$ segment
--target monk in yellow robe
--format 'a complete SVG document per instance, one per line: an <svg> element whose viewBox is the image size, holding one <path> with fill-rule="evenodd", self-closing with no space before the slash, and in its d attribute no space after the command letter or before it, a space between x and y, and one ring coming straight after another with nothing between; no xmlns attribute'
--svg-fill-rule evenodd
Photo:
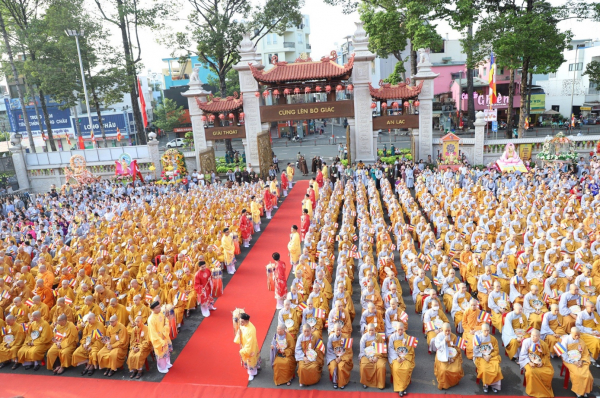
<svg viewBox="0 0 600 398"><path fill-rule="evenodd" d="M499 352L499 347L496 338L490 334L490 325L485 322L482 326L481 331L476 333L473 341L474 361L477 373L477 378L480 379L483 385L483 392L487 393L490 386L495 394L501 389L501 381L503 377L500 365L502 358Z"/></svg>
<svg viewBox="0 0 600 398"><path fill-rule="evenodd" d="M552 381L554 374L554 369L550 361L550 349L547 343L540 339L540 332L534 329L531 333L531 338L525 339L522 343L519 360L519 364L524 371L524 377L526 385L526 394L534 397L541 398L554 397L552 386Z"/></svg>
<svg viewBox="0 0 600 398"><path fill-rule="evenodd" d="M295 358L298 364L298 374L300 387L316 384L320 381L324 360L325 345L320 337L312 332L310 325L304 324L302 328L302 332L296 341L295 350Z"/></svg>
<svg viewBox="0 0 600 398"><path fill-rule="evenodd" d="M143 318L142 316L136 316L134 320L134 326L131 334L130 341L129 352L127 360L127 364L130 371L130 378L140 379L143 374L143 369L146 359L152 350L152 346L148 329L148 326L144 325Z"/></svg>
<svg viewBox="0 0 600 398"><path fill-rule="evenodd" d="M388 356L388 360L390 364L394 391L399 393L400 397L406 395L406 391L411 381L412 373L415 367L415 356L414 347L408 343L411 336L405 335L405 325L401 322L393 322L392 325L395 331L389 337Z"/></svg>
<svg viewBox="0 0 600 398"><path fill-rule="evenodd" d="M223 256L223 261L227 269L228 273L232 274L235 273L235 247L233 237L230 232L228 227L223 230L223 235L221 239L221 249Z"/></svg>
<svg viewBox="0 0 600 398"><path fill-rule="evenodd" d="M113 315L117 315L118 322L126 326L129 324L129 313L126 307L118 302L118 298L111 298L106 313L106 319L110 319Z"/></svg>
<svg viewBox="0 0 600 398"><path fill-rule="evenodd" d="M54 333L53 342L54 343L48 351L47 356L47 370L53 370L53 374L61 374L74 363L72 361L73 354L77 347L78 337L78 332L77 328L68 318L65 314L61 314L58 318ZM59 361L58 365L56 362L57 358Z"/></svg>
<svg viewBox="0 0 600 398"><path fill-rule="evenodd" d="M581 336L580 330L576 327L572 327L569 335L564 336L560 342L565 351L562 355L563 365L569 369L571 384L571 390L579 397L586 395L592 391L594 379L589 369L591 360L588 348ZM579 359L574 358L568 353L575 354L578 352Z"/></svg>
<svg viewBox="0 0 600 398"><path fill-rule="evenodd" d="M435 337L436 354L434 366L434 371L438 384L438 389L442 390L451 388L459 383L464 376L462 354L456 343L458 339L455 335L451 333L451 327L449 323L442 325L442 331Z"/></svg>
<svg viewBox="0 0 600 398"><path fill-rule="evenodd" d="M16 369L20 364L17 360L17 355L25 340L25 332L22 327L22 325L16 322L16 318L12 315L7 315L6 320L5 333L3 340L0 345L0 368L8 365L12 362L13 364L12 369ZM12 342L8 343L4 338L9 335L12 336Z"/></svg>
<svg viewBox="0 0 600 398"><path fill-rule="evenodd" d="M98 367L98 353L103 346L102 339L105 332L105 327L97 318L95 314L88 314L85 318L85 327L83 328L82 337L80 341L80 345L73 354L72 362L77 366L84 364L87 364L81 374L91 376Z"/></svg>
<svg viewBox="0 0 600 398"><path fill-rule="evenodd" d="M526 332L529 328L529 324L520 304L516 303L515 302L513 311L508 313L505 317L502 332L502 339L508 356L511 360L517 356L520 351L521 342L526 338L530 337Z"/></svg>
<svg viewBox="0 0 600 398"><path fill-rule="evenodd" d="M381 389L385 388L387 355L387 346L384 334L376 333L376 326L371 322L366 328L367 332L361 337L359 358L360 360L360 382L364 388L371 387L375 387Z"/></svg>
<svg viewBox="0 0 600 398"><path fill-rule="evenodd" d="M292 265L294 266L298 263L301 253L301 249L300 236L298 232L298 228L295 224L291 228L290 240L288 244L288 250L290 254L290 260Z"/></svg>
<svg viewBox="0 0 600 398"><path fill-rule="evenodd" d="M160 303L155 300L150 306L152 313L148 319L148 329L151 341L157 361L157 367L159 372L163 373L167 373L170 367L172 366L170 362L170 354L173 349L169 333L170 329L169 322L161 311Z"/></svg>
<svg viewBox="0 0 600 398"><path fill-rule="evenodd" d="M348 336L344 336L342 332L342 326L340 323L336 323L333 329L333 333L329 336L327 346L326 360L331 380L335 389L339 388L344 389L349 381L351 372L353 368L353 360L352 339Z"/></svg>
<svg viewBox="0 0 600 398"><path fill-rule="evenodd" d="M18 352L18 361L23 364L25 369L29 369L33 366L34 370L38 370L46 353L52 344L52 329L48 322L42 319L39 311L32 312L32 319L27 330L25 340L23 345Z"/></svg>
<svg viewBox="0 0 600 398"><path fill-rule="evenodd" d="M279 324L277 327L277 331L271 343L271 362L274 374L274 382L276 386L283 385L281 384L291 385L291 381L294 377L296 365L295 354L294 356L295 346L295 342L291 333L287 332L285 325Z"/></svg>
<svg viewBox="0 0 600 398"><path fill-rule="evenodd" d="M465 354L468 359L473 359L473 341L474 335L476 331L481 330L483 323L479 318L480 310L477 300L471 299L469 304L469 308L466 309L463 316L462 325L464 331L462 337L466 340L467 346Z"/></svg>
<svg viewBox="0 0 600 398"><path fill-rule="evenodd" d="M125 326L119 322L119 319L117 315L112 315L109 319L110 324L106 330L104 346L98 353L98 363L100 369L106 369L103 375L110 377L123 365L129 348L129 335Z"/></svg>
<svg viewBox="0 0 600 398"><path fill-rule="evenodd" d="M260 366L260 348L259 350L256 334L256 330L254 326L250 321L250 316L243 312L240 316L240 326L233 342L240 344L240 355L243 365L247 370L250 381L254 379Z"/></svg>

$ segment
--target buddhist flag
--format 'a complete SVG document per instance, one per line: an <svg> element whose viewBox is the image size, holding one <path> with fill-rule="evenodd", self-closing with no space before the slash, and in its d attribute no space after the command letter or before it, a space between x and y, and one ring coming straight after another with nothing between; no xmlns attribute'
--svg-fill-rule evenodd
<svg viewBox="0 0 600 398"><path fill-rule="evenodd" d="M73 302L74 301L67 296L65 296L64 299L65 303L68 305L72 304Z"/></svg>
<svg viewBox="0 0 600 398"><path fill-rule="evenodd" d="M2 327L0 330L1 335L4 336L8 333L7 332L6 328Z"/></svg>
<svg viewBox="0 0 600 398"><path fill-rule="evenodd" d="M544 273L548 274L548 275L552 274L553 270L554 272L554 268L551 264L547 264L549 265L546 265L544 269Z"/></svg>
<svg viewBox="0 0 600 398"><path fill-rule="evenodd" d="M345 349L349 349L352 348L353 340L353 338L346 338L342 340L342 345Z"/></svg>
<svg viewBox="0 0 600 398"><path fill-rule="evenodd" d="M77 283L77 281L74 277L71 281L70 279L69 285L72 287L75 287Z"/></svg>
<svg viewBox="0 0 600 398"><path fill-rule="evenodd" d="M57 331L56 331L54 336L57 340L61 340L66 337L66 334L61 333Z"/></svg>
<svg viewBox="0 0 600 398"><path fill-rule="evenodd" d="M2 298L5 299L10 299L11 296L8 290L5 290L2 295Z"/></svg>
<svg viewBox="0 0 600 398"><path fill-rule="evenodd" d="M450 250L448 253L448 257L454 257L456 253L454 250Z"/></svg>
<svg viewBox="0 0 600 398"><path fill-rule="evenodd" d="M423 266L423 270L425 271L429 271L431 269L431 265L428 263L427 263Z"/></svg>
<svg viewBox="0 0 600 398"><path fill-rule="evenodd" d="M147 301L152 301L153 297L151 294L147 294L146 293L145 298Z"/></svg>
<svg viewBox="0 0 600 398"><path fill-rule="evenodd" d="M307 304L304 302L303 302L299 304L298 307L301 311L303 311L307 308Z"/></svg>
<svg viewBox="0 0 600 398"><path fill-rule="evenodd" d="M575 118L574 114L572 114L571 121L571 127L575 127Z"/></svg>
<svg viewBox="0 0 600 398"><path fill-rule="evenodd" d="M442 284L437 277L433 277L433 281L434 285L439 286Z"/></svg>
<svg viewBox="0 0 600 398"><path fill-rule="evenodd" d="M418 339L412 336L411 336L407 338L406 345L408 347L413 347L413 348L417 347L418 343Z"/></svg>
<svg viewBox="0 0 600 398"><path fill-rule="evenodd" d="M314 316L317 318L325 319L326 317L326 315L325 310L324 310L320 308L315 308L314 311Z"/></svg>
<svg viewBox="0 0 600 398"><path fill-rule="evenodd" d="M456 346L460 349L464 351L467 347L467 340L462 338L463 337L459 337L456 342Z"/></svg>
<svg viewBox="0 0 600 398"><path fill-rule="evenodd" d="M29 306L30 307L31 307L35 304L34 303L31 299L27 299L25 302L25 304Z"/></svg>
<svg viewBox="0 0 600 398"><path fill-rule="evenodd" d="M549 303L550 297L548 294L544 293L543 297L543 301L547 304Z"/></svg>
<svg viewBox="0 0 600 398"><path fill-rule="evenodd" d="M497 103L496 90L496 82L495 78L496 68L495 58L493 52L491 52L490 57L490 66L488 78L489 84L489 103L491 109L491 105Z"/></svg>
<svg viewBox="0 0 600 398"><path fill-rule="evenodd" d="M325 351L325 346L322 340L323 339L319 339L315 345L315 349L317 349L321 351L323 354Z"/></svg>
<svg viewBox="0 0 600 398"><path fill-rule="evenodd" d="M430 321L425 323L425 328L426 332L434 331L436 329L434 323Z"/></svg>
<svg viewBox="0 0 600 398"><path fill-rule="evenodd" d="M103 335L99 329L95 329L92 333L92 337L99 340L100 339L104 336Z"/></svg>
<svg viewBox="0 0 600 398"><path fill-rule="evenodd" d="M144 128L146 128L148 124L148 119L146 111L146 104L144 96L140 79L138 77L138 93L140 104L140 109L144 125Z"/></svg>
<svg viewBox="0 0 600 398"><path fill-rule="evenodd" d="M407 313L403 311L401 315L400 316L400 320L404 323L406 323L408 320L408 315Z"/></svg>
<svg viewBox="0 0 600 398"><path fill-rule="evenodd" d="M27 332L29 327L26 323L22 323L21 326L22 328L25 333Z"/></svg>
<svg viewBox="0 0 600 398"><path fill-rule="evenodd" d="M476 333L474 336L474 345L476 346L480 346L482 343L480 338Z"/></svg>
<svg viewBox="0 0 600 398"><path fill-rule="evenodd" d="M491 321L491 317L489 313L485 311L480 311L479 315L478 316L478 320L483 323L490 323Z"/></svg>
<svg viewBox="0 0 600 398"><path fill-rule="evenodd" d="M490 290L492 286L491 285L491 281L489 280L484 280L482 283L484 287L488 290Z"/></svg>
<svg viewBox="0 0 600 398"><path fill-rule="evenodd" d="M7 275L5 279L5 282L8 284L12 283L13 279L10 275Z"/></svg>
<svg viewBox="0 0 600 398"><path fill-rule="evenodd" d="M452 261L452 263L453 267L460 268L461 262L458 260L456 259Z"/></svg>
<svg viewBox="0 0 600 398"><path fill-rule="evenodd" d="M71 144L70 138L68 132L66 135L67 144L70 146Z"/></svg>
<svg viewBox="0 0 600 398"><path fill-rule="evenodd" d="M375 345L376 353L379 354L387 354L387 345L384 343L378 343Z"/></svg>
<svg viewBox="0 0 600 398"><path fill-rule="evenodd" d="M562 344L563 343L557 342L554 347L554 349L556 353L558 356L562 356L567 350Z"/></svg>
<svg viewBox="0 0 600 398"><path fill-rule="evenodd" d="M121 141L122 137L121 133L119 128L117 128L117 141Z"/></svg>

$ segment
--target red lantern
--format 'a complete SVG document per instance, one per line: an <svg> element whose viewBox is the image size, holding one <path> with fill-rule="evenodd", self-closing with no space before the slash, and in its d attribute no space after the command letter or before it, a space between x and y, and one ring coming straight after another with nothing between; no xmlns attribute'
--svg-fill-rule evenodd
<svg viewBox="0 0 600 398"><path fill-rule="evenodd" d="M296 94L299 94L300 92L300 90L297 86L294 90L295 95Z"/></svg>
<svg viewBox="0 0 600 398"><path fill-rule="evenodd" d="M243 121L245 115L244 112L241 112L239 115L239 120L242 121Z"/></svg>
<svg viewBox="0 0 600 398"><path fill-rule="evenodd" d="M381 108L385 111L386 110L388 105L387 104L386 102L385 102L381 104Z"/></svg>
<svg viewBox="0 0 600 398"><path fill-rule="evenodd" d="M255 97L258 98L260 97L260 93L258 92L259 91L255 92Z"/></svg>
<svg viewBox="0 0 600 398"><path fill-rule="evenodd" d="M347 89L350 93L353 92L353 85L351 84L350 83L347 87Z"/></svg>
<svg viewBox="0 0 600 398"><path fill-rule="evenodd" d="M273 92L274 97L277 98L278 98L280 93L278 89L275 89Z"/></svg>
<svg viewBox="0 0 600 398"><path fill-rule="evenodd" d="M308 94L311 92L311 88L309 87L305 87L305 93Z"/></svg>
<svg viewBox="0 0 600 398"><path fill-rule="evenodd" d="M224 120L225 116L224 114L220 114L219 117L220 120Z"/></svg>
<svg viewBox="0 0 600 398"><path fill-rule="evenodd" d="M229 119L233 120L234 118L234 114L232 113L229 114Z"/></svg>
<svg viewBox="0 0 600 398"><path fill-rule="evenodd" d="M398 107L398 103L396 102L392 102L392 104L391 104L393 109L397 109Z"/></svg>
<svg viewBox="0 0 600 398"><path fill-rule="evenodd" d="M371 103L370 107L372 108L370 109L375 109L377 107L376 103L372 102L374 103Z"/></svg>
<svg viewBox="0 0 600 398"><path fill-rule="evenodd" d="M212 123L215 119L215 118L214 114L211 114L209 117L209 119Z"/></svg>
<svg viewBox="0 0 600 398"><path fill-rule="evenodd" d="M285 90L284 88L284 95L290 95L290 91L291 92L287 87Z"/></svg>
<svg viewBox="0 0 600 398"><path fill-rule="evenodd" d="M263 97L267 98L269 95L270 94L268 90L265 90L263 93Z"/></svg>
<svg viewBox="0 0 600 398"><path fill-rule="evenodd" d="M330 93L331 89L331 87L332 86L328 85L325 87L326 93Z"/></svg>
<svg viewBox="0 0 600 398"><path fill-rule="evenodd" d="M336 91L338 92L343 91L344 88L343 87L341 84L338 84L336 87Z"/></svg>
<svg viewBox="0 0 600 398"><path fill-rule="evenodd" d="M188 184L188 181L185 177L182 181L183 184L186 185Z"/></svg>
<svg viewBox="0 0 600 398"><path fill-rule="evenodd" d="M408 103L410 102L406 101L404 103L404 107L408 108L410 104Z"/></svg>
<svg viewBox="0 0 600 398"><path fill-rule="evenodd" d="M414 103L415 108L416 107L419 107L420 103L417 99Z"/></svg>
<svg viewBox="0 0 600 398"><path fill-rule="evenodd" d="M316 86L315 90L317 91L315 92L321 92L322 89L321 86L317 85L319 86Z"/></svg>
<svg viewBox="0 0 600 398"><path fill-rule="evenodd" d="M207 121L207 117L205 115L201 116L201 118L202 122L206 122Z"/></svg>

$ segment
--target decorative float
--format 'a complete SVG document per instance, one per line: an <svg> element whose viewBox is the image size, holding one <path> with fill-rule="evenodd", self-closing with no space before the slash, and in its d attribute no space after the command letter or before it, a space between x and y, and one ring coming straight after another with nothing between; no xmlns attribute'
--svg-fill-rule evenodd
<svg viewBox="0 0 600 398"><path fill-rule="evenodd" d="M163 169L161 176L162 179L157 183L161 184L172 184L182 182L183 178L188 174L184 154L177 149L171 148L166 151L161 158Z"/></svg>
<svg viewBox="0 0 600 398"><path fill-rule="evenodd" d="M497 166L501 172L507 172L516 171L527 172L527 169L524 164L522 160L518 154L513 143L508 143L505 148L503 155L495 162Z"/></svg>
<svg viewBox="0 0 600 398"><path fill-rule="evenodd" d="M546 164L548 163L561 162L573 162L578 158L578 154L575 151L575 142L568 137L565 136L563 132L560 132L553 137L547 136L543 145L542 151L537 154L537 158Z"/></svg>
<svg viewBox="0 0 600 398"><path fill-rule="evenodd" d="M75 183L75 185L85 185L97 182L102 178L99 176L94 176L87 168L86 162L85 158L81 155L73 155L70 160L70 167L65 167L64 172L66 178L66 182L71 183Z"/></svg>
<svg viewBox="0 0 600 398"><path fill-rule="evenodd" d="M130 182L127 180L135 181L136 177L139 177L143 184L144 181L142 175L137 164L137 160L132 160L131 156L127 153L123 153L119 156L119 160L115 160L115 174L116 178L120 177L122 182Z"/></svg>
<svg viewBox="0 0 600 398"><path fill-rule="evenodd" d="M460 157L460 151L459 147L460 143L460 138L452 133L448 133L439 140L442 142L442 152L438 154L438 170L444 170L448 169L457 170L462 165Z"/></svg>

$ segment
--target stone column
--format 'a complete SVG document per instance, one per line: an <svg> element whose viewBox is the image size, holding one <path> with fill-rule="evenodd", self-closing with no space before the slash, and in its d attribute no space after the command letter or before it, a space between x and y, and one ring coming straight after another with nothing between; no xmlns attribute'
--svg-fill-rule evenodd
<svg viewBox="0 0 600 398"><path fill-rule="evenodd" d="M480 110L476 115L476 121L474 122L475 130L474 142L473 153L473 158L471 161L473 165L480 165L484 164L484 155L485 127L486 123L484 120L484 113Z"/></svg>
<svg viewBox="0 0 600 398"><path fill-rule="evenodd" d="M419 142L415 144L419 149L419 157L426 160L429 154L434 160L433 147L433 125L432 121L433 113L432 107L434 92L434 80L439 74L432 72L431 67L432 65L429 59L429 49L418 49L419 60L417 66L417 74L411 78L418 83L423 80L423 86L418 98L420 103L419 110Z"/></svg>
<svg viewBox="0 0 600 398"><path fill-rule="evenodd" d="M149 155L151 162L153 162L156 170L154 171L155 175L160 176L162 172L162 164L160 160L159 143L156 139L156 133L152 132L148 134L149 141L147 143Z"/></svg>
<svg viewBox="0 0 600 398"><path fill-rule="evenodd" d="M351 141L353 149L352 157L357 163L360 159L364 162L375 162L377 155L377 133L373 133L372 111L370 106L372 101L369 88L369 84L371 81L371 61L375 59L375 55L369 51L368 47L369 41L366 32L363 27L363 22L356 22L356 30L354 33L353 42L355 53L352 77L352 82L354 86L354 101L355 123L354 129L351 126Z"/></svg>
<svg viewBox="0 0 600 398"><path fill-rule="evenodd" d="M203 102L206 102L207 96L211 93L202 89L202 82L198 80L194 82L190 82L189 90L181 94L185 97L187 97L190 116L192 127L196 164L200 167L200 152L206 150L208 147L205 135L204 124L202 120L203 111L198 106L196 98ZM157 169L160 165L156 165Z"/></svg>
<svg viewBox="0 0 600 398"><path fill-rule="evenodd" d="M16 145L11 145L9 149L11 153L16 175L20 190L26 190L30 189L30 185L27 172L26 162L24 150L20 142L20 138L16 144L17 141L11 138L11 143L15 141Z"/></svg>
<svg viewBox="0 0 600 398"><path fill-rule="evenodd" d="M356 122L354 118L347 118L348 124L350 128L350 145L348 148L348 153L350 154L350 158L352 162L357 163L358 161L356 158L356 145L355 141L356 133Z"/></svg>
<svg viewBox="0 0 600 398"><path fill-rule="evenodd" d="M257 67L262 68L260 55L256 54L256 47L250 39L250 33L245 33L239 48L240 62L232 67L239 72L240 90L243 96L243 105L246 134L246 142L243 144L246 151L246 164L250 163L254 171L260 172L260 164L257 138L262 130L260 114L260 103L255 94L258 90L258 84L250 71L249 64L258 64Z"/></svg>
<svg viewBox="0 0 600 398"><path fill-rule="evenodd" d="M411 150L413 158L413 160L415 163L419 161L422 157L420 156L419 147L419 129L410 129L411 131ZM427 161L426 157L423 161Z"/></svg>

